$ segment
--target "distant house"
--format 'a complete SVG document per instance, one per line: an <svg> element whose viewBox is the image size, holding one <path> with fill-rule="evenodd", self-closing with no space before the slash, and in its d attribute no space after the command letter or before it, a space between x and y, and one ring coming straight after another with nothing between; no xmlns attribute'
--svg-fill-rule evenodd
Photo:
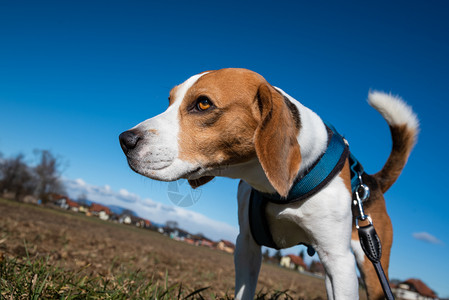
<svg viewBox="0 0 449 300"><path fill-rule="evenodd" d="M151 222L148 220L142 218L131 216L131 220L132 224L136 225L136 226L141 228L145 228L149 229L151 226Z"/></svg>
<svg viewBox="0 0 449 300"><path fill-rule="evenodd" d="M176 228L177 233L178 231L178 236L180 239L191 238L191 234L187 231L180 228Z"/></svg>
<svg viewBox="0 0 449 300"><path fill-rule="evenodd" d="M27 195L26 197L25 195L22 201L25 203L38 204L40 204L40 200L35 197L36 196L31 195Z"/></svg>
<svg viewBox="0 0 449 300"><path fill-rule="evenodd" d="M152 228L152 224L151 221L150 221L146 219L141 219L142 223L140 224L142 224L142 228L144 228L148 229Z"/></svg>
<svg viewBox="0 0 449 300"><path fill-rule="evenodd" d="M204 238L198 241L198 245L210 248L213 248L214 246L214 242L206 238Z"/></svg>
<svg viewBox="0 0 449 300"><path fill-rule="evenodd" d="M49 195L49 200L55 202L55 205L57 201L58 203L58 200L65 198L67 198L69 197L59 194L53 193Z"/></svg>
<svg viewBox="0 0 449 300"><path fill-rule="evenodd" d="M163 227L159 227L158 231L164 234L164 235L168 235L169 237L173 239L182 241L186 239L193 239L196 243L196 239L188 232L187 231L177 227L165 226ZM162 229L162 230L159 229L163 228Z"/></svg>
<svg viewBox="0 0 449 300"><path fill-rule="evenodd" d="M280 261L280 265L284 267L297 270L301 272L305 271L308 269L302 258L298 256L291 254L289 255L283 256Z"/></svg>
<svg viewBox="0 0 449 300"><path fill-rule="evenodd" d="M89 212L89 207L86 205L78 203L79 207L78 208L78 212L86 214Z"/></svg>
<svg viewBox="0 0 449 300"><path fill-rule="evenodd" d="M309 269L309 271L317 275L325 276L325 271L324 266L320 263L322 262L317 261L313 261L310 266Z"/></svg>
<svg viewBox="0 0 449 300"><path fill-rule="evenodd" d="M131 216L132 215L124 214L120 216L118 221L120 221L118 222L122 224L126 224L128 225L132 223L132 219Z"/></svg>
<svg viewBox="0 0 449 300"><path fill-rule="evenodd" d="M77 212L78 212L79 208L79 204L76 202L70 199L69 197L60 195L55 195L52 197L56 197L56 199L55 204L61 208L63 209L70 210Z"/></svg>
<svg viewBox="0 0 449 300"><path fill-rule="evenodd" d="M136 227L144 228L148 229L151 228L152 224L149 220L137 217L133 215L125 213L119 216L115 215L116 221L117 221L122 224L131 225L138 226Z"/></svg>
<svg viewBox="0 0 449 300"><path fill-rule="evenodd" d="M189 234L185 237L195 241L195 245L199 246L203 246L207 247L212 248L217 244L213 242L213 241L209 239L202 234L200 233L192 235L187 232L185 233Z"/></svg>
<svg viewBox="0 0 449 300"><path fill-rule="evenodd" d="M196 244L195 240L194 240L190 238L184 238L184 239L183 241L188 244L192 245L196 245Z"/></svg>
<svg viewBox="0 0 449 300"><path fill-rule="evenodd" d="M232 242L225 240L221 240L216 244L216 248L219 250L221 250L227 252L231 254L233 254L235 250L235 246Z"/></svg>
<svg viewBox="0 0 449 300"><path fill-rule="evenodd" d="M164 227L163 228L163 233L171 238L176 240L183 241L186 239L192 239L192 235L188 232L180 228L174 227L170 227L166 226Z"/></svg>
<svg viewBox="0 0 449 300"><path fill-rule="evenodd" d="M401 282L396 286L392 287L392 290L398 300L435 300L439 299L435 292L430 289L425 283L418 279L408 279L407 281Z"/></svg>
<svg viewBox="0 0 449 300"><path fill-rule="evenodd" d="M119 217L120 219L119 215L118 215L115 213L111 212L111 215L109 217L109 221L116 222L116 223L119 222Z"/></svg>
<svg viewBox="0 0 449 300"><path fill-rule="evenodd" d="M92 204L89 209L89 212L93 214L92 215L96 216L102 220L108 220L110 215L111 215L111 212L109 208L103 205L95 203L92 203Z"/></svg>
<svg viewBox="0 0 449 300"><path fill-rule="evenodd" d="M68 198L67 199L67 204L69 208L67 209L77 212L79 211L79 204L77 202L73 201Z"/></svg>
<svg viewBox="0 0 449 300"><path fill-rule="evenodd" d="M57 197L54 202L55 205L63 209L68 209L67 201L68 197L64 196L59 196L61 197Z"/></svg>

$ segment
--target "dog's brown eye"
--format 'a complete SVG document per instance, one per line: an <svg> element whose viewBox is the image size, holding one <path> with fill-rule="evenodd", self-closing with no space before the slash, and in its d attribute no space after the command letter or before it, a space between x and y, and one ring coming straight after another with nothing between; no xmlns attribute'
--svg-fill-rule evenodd
<svg viewBox="0 0 449 300"><path fill-rule="evenodd" d="M206 97L201 97L197 100L196 109L200 111L204 111L208 109L212 106L212 102Z"/></svg>

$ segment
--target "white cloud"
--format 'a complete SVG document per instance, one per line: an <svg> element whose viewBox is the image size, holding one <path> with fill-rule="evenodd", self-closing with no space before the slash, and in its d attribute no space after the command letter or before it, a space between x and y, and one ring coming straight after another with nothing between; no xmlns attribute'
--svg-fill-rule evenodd
<svg viewBox="0 0 449 300"><path fill-rule="evenodd" d="M126 197L126 196L130 195L130 191L129 193L126 189L120 189L119 192L119 194Z"/></svg>
<svg viewBox="0 0 449 300"><path fill-rule="evenodd" d="M110 186L95 186L87 184L84 180L80 179L73 180L69 179L64 179L64 183L69 197L76 200L80 194L85 194L89 200L103 205L118 206L132 210L140 217L148 219L153 222L161 224L165 224L166 221L171 220L177 221L180 227L192 233L202 233L213 240L226 239L234 242L238 234L238 229L226 223L214 220L204 215L181 207L166 205L148 198L143 199L139 196L124 189L117 191L112 190Z"/></svg>
<svg viewBox="0 0 449 300"><path fill-rule="evenodd" d="M75 180L76 183L81 186L85 186L86 184L84 180L80 178L79 178Z"/></svg>
<svg viewBox="0 0 449 300"><path fill-rule="evenodd" d="M119 191L120 199L126 202L138 202L140 199L141 198L137 195L130 192L125 189L120 189Z"/></svg>
<svg viewBox="0 0 449 300"><path fill-rule="evenodd" d="M415 239L423 241L428 243L441 245L445 244L443 242L434 236L426 232L417 232L412 234Z"/></svg>

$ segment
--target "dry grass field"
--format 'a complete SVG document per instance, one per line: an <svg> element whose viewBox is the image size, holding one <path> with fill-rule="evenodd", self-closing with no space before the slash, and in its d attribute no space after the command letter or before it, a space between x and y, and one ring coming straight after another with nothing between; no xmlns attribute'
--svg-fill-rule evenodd
<svg viewBox="0 0 449 300"><path fill-rule="evenodd" d="M144 285L147 277L149 282L165 286L175 286L188 292L207 287L209 288L192 298L232 298L234 291L234 271L232 255L216 250L194 246L172 240L155 232L99 220L79 214L13 202L0 199L0 258L3 257L2 261L8 260L32 262L39 259L49 266L56 266L64 272L69 272L87 274L85 278L96 278L99 284L128 276L123 274L139 274ZM326 299L324 280L304 275L269 264L263 264L257 288L259 298L276 298L276 291L288 291L279 298L307 299ZM2 286L15 284L3 279ZM45 285L51 280L47 274ZM171 298L180 298L179 294ZM2 273L3 278L9 274ZM30 286L37 284L31 281ZM119 288L117 283L115 288Z"/></svg>

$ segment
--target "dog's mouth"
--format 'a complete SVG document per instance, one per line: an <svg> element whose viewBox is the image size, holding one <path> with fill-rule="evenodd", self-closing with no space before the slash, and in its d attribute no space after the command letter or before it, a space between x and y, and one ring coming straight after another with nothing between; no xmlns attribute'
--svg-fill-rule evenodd
<svg viewBox="0 0 449 300"><path fill-rule="evenodd" d="M148 178L161 181L174 181L180 179L195 180L207 175L207 169L201 166L184 163L178 160L166 161L147 161L134 158L127 155L127 161L130 168L135 172Z"/></svg>
<svg viewBox="0 0 449 300"><path fill-rule="evenodd" d="M200 167L197 167L197 168L184 174L181 178L186 179L197 179L202 176L198 176L197 173L201 171L204 168Z"/></svg>
<svg viewBox="0 0 449 300"><path fill-rule="evenodd" d="M158 160L154 161L150 160L145 160L133 157L129 155L126 155L128 164L135 172L140 173L140 169L151 171L160 171L164 169L168 168L173 164L173 160Z"/></svg>

